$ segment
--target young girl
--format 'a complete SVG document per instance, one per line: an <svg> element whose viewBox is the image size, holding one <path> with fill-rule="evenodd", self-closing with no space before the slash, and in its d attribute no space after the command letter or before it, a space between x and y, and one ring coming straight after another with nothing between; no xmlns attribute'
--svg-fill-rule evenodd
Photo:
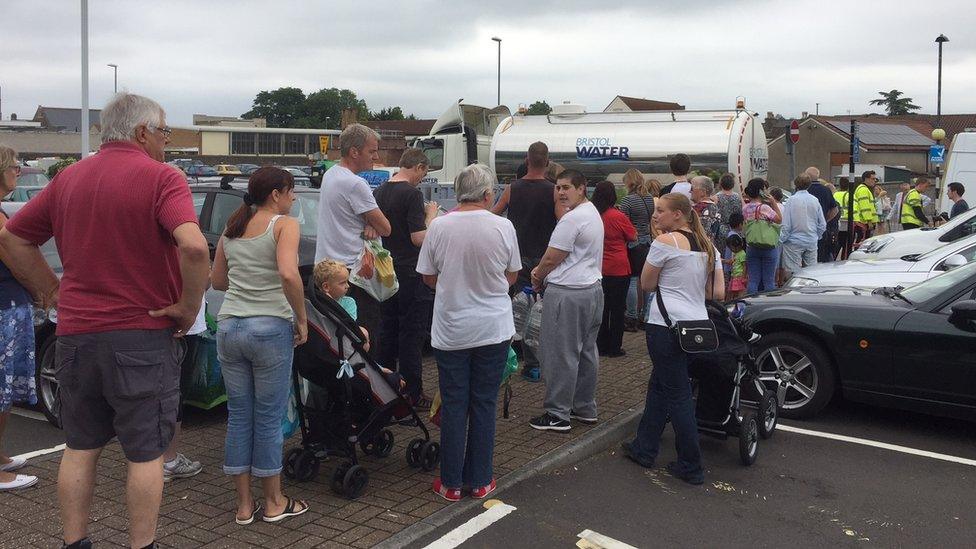
<svg viewBox="0 0 976 549"><path fill-rule="evenodd" d="M353 298L346 295L349 288L349 270L343 263L330 259L324 259L315 265L313 275L316 285L327 295L336 301L349 315L353 320L357 320L358 310L356 302ZM360 326L365 341L364 350L369 352L369 335L366 329Z"/></svg>
<svg viewBox="0 0 976 549"><path fill-rule="evenodd" d="M731 259L727 260L731 266L730 292L728 298L731 301L739 298L744 295L747 285L748 280L746 262L745 244L744 240L741 236L733 234L729 238L727 244L732 253Z"/></svg>

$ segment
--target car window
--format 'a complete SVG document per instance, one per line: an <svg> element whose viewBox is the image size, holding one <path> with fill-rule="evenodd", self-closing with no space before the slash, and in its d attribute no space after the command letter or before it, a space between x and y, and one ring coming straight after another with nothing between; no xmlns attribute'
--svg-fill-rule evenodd
<svg viewBox="0 0 976 549"><path fill-rule="evenodd" d="M976 263L970 263L964 266L938 275L901 291L901 294L914 303L923 303L937 297L947 291L971 283L971 279L976 273Z"/></svg>
<svg viewBox="0 0 976 549"><path fill-rule="evenodd" d="M23 173L17 177L17 185L22 186L43 186L48 184L49 180L46 174L40 173Z"/></svg>
<svg viewBox="0 0 976 549"><path fill-rule="evenodd" d="M967 262L971 262L976 261L976 245L958 251L955 255L960 255L965 258ZM945 259L937 265L936 270L946 270L945 263Z"/></svg>
<svg viewBox="0 0 976 549"><path fill-rule="evenodd" d="M290 215L296 219L300 226L300 235L315 238L317 234L317 216L319 193L306 193L296 193L296 200L293 204Z"/></svg>
<svg viewBox="0 0 976 549"><path fill-rule="evenodd" d="M205 192L193 192L192 197L194 209L198 219L198 221L202 221L201 217L203 208L205 204L207 193Z"/></svg>
<svg viewBox="0 0 976 549"><path fill-rule="evenodd" d="M974 234L976 234L976 216L966 221L961 226L960 234L958 238L960 238Z"/></svg>
<svg viewBox="0 0 976 549"><path fill-rule="evenodd" d="M236 194L224 193L217 193L214 197L210 220L210 232L219 234L223 232L227 222L233 213L240 207L243 202L242 197Z"/></svg>

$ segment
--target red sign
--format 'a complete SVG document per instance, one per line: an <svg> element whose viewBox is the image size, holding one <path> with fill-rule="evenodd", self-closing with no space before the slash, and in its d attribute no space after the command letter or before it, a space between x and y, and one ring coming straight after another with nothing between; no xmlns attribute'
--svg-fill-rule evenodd
<svg viewBox="0 0 976 549"><path fill-rule="evenodd" d="M789 137L792 143L795 144L800 140L799 124L796 120L792 120L790 124Z"/></svg>

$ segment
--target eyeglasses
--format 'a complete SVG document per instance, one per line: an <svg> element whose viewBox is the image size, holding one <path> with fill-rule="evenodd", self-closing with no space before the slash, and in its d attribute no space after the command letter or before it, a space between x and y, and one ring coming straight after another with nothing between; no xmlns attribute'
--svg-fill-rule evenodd
<svg viewBox="0 0 976 549"><path fill-rule="evenodd" d="M173 130L167 126L161 127L155 127L150 125L146 127L152 131L156 131L157 130L162 133L167 137L171 135Z"/></svg>
<svg viewBox="0 0 976 549"><path fill-rule="evenodd" d="M22 171L22 167L19 165L12 165L14 166L10 166L10 168L13 172L16 175L20 175Z"/></svg>

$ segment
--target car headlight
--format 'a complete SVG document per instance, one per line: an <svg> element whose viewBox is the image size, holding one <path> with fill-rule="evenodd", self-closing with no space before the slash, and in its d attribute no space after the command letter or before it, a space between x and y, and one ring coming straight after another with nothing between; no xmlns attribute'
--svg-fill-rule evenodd
<svg viewBox="0 0 976 549"><path fill-rule="evenodd" d="M809 278L793 276L786 284L785 287L798 287L815 286L819 285L819 281L815 279Z"/></svg>
<svg viewBox="0 0 976 549"><path fill-rule="evenodd" d="M891 236L885 236L883 237L878 237L866 240L860 248L863 251L869 253L874 253L878 252L895 239Z"/></svg>

